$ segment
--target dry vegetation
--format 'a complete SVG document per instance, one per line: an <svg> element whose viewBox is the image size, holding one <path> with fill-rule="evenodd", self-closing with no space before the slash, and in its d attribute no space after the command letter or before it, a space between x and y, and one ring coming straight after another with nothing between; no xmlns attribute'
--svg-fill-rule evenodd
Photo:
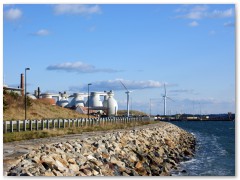
<svg viewBox="0 0 240 180"><path fill-rule="evenodd" d="M80 114L70 109L64 108L50 104L49 101L43 99L31 100L33 99L28 99L27 114L27 119L32 119L30 120L36 119L65 118L87 118L87 115ZM15 93L8 93L4 92L4 100L6 104L5 109L3 115L3 120L24 120L25 116L25 112L24 97L21 96ZM133 110L130 110L130 115L137 116L145 116L146 114L142 112ZM125 115L127 114L126 110L119 110L118 113L119 116Z"/></svg>
<svg viewBox="0 0 240 180"><path fill-rule="evenodd" d="M111 124L111 123L103 125L98 126L100 125L81 127L70 128L60 129L51 129L47 130L47 129L40 131L31 131L19 132L7 133L3 135L3 142L8 142L25 140L43 138L60 136L68 134L80 134L85 132L96 131L106 131L116 129L125 129L133 127L138 126L146 125L152 123L157 123L154 121L147 121L143 122L139 121L141 122L130 122L125 124L123 123L117 123Z"/></svg>
<svg viewBox="0 0 240 180"><path fill-rule="evenodd" d="M90 131L105 131L115 129L124 129L135 126L139 126L151 123L155 123L156 122L151 122L133 122L124 124L124 123L105 124L104 126L100 125L94 126L80 127L60 129L54 129L38 131L31 131L19 132L7 133L3 134L3 141L6 142L25 140L32 139L60 136L67 134L77 134ZM28 99L27 102L28 106L27 111L27 118L32 120L37 119L44 119L55 118L53 119L62 118L87 118L87 115L80 114L72 110L49 104L49 102L45 100L41 99L36 100ZM22 120L25 118L25 114L24 97L21 96L15 93L8 93L4 91L3 102L3 120ZM130 114L136 116L141 115L145 115L144 113L136 111L130 111ZM125 115L127 111L120 110L118 115Z"/></svg>
<svg viewBox="0 0 240 180"><path fill-rule="evenodd" d="M130 115L135 116L147 116L147 114L146 113L134 110L130 110L129 113ZM125 110L118 110L118 115L120 116L128 114L127 113L127 111Z"/></svg>
<svg viewBox="0 0 240 180"><path fill-rule="evenodd" d="M57 118L85 118L88 116L86 115L80 114L74 111L75 110L68 109L53 105L49 104L49 102L44 100L39 99L37 100L28 99L27 115L27 119L36 119ZM25 114L24 97L20 96L15 93L8 93L4 92L4 100L6 104L5 109L3 113L3 120L22 120L25 118Z"/></svg>

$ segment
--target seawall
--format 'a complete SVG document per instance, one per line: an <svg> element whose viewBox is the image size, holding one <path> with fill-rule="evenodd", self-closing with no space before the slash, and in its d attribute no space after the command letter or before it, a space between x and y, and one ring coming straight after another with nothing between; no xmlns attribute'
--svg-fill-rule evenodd
<svg viewBox="0 0 240 180"><path fill-rule="evenodd" d="M3 174L7 176L167 176L171 175L171 169L177 168L177 164L185 159L193 156L195 147L195 139L193 135L170 123L164 122L160 122L158 123L125 130L110 131L110 132L93 133L89 136L82 136L78 138L66 139L59 138L55 143L50 143L40 144L31 149L28 153L21 155L15 165L7 169Z"/></svg>

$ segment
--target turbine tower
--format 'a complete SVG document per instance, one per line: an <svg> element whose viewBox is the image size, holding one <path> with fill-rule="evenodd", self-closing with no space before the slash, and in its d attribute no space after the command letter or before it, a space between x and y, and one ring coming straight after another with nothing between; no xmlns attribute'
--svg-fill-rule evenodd
<svg viewBox="0 0 240 180"><path fill-rule="evenodd" d="M172 99L167 96L167 93L165 83L164 84L164 92L165 92L163 96L164 104L164 116L166 116L167 104L167 98L173 101Z"/></svg>
<svg viewBox="0 0 240 180"><path fill-rule="evenodd" d="M126 92L125 92L127 95L127 117L129 117L129 96L130 92L131 92L133 91L129 91L126 87L122 82L123 81L120 81L123 86L126 90Z"/></svg>

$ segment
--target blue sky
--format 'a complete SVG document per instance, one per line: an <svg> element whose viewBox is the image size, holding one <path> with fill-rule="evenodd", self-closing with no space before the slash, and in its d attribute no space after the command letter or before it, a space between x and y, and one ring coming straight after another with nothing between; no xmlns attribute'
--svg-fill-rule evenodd
<svg viewBox="0 0 240 180"><path fill-rule="evenodd" d="M235 112L235 95L236 35L235 18L236 10L234 4L96 4L14 4L8 5L4 4L3 9L3 75L5 84L16 87L20 84L20 75L26 67L32 68L28 73L28 89L32 94L39 86L42 92L61 92L66 91L70 94L77 92L87 92L87 84L91 82L90 91L113 90L120 109L126 109L126 93L119 80L123 82L129 90L134 90L130 95L130 109L139 110L148 113L156 114L163 114L163 103L162 98L164 91L163 85L166 84L168 96L172 99L167 101L167 114L184 113L220 113Z"/></svg>

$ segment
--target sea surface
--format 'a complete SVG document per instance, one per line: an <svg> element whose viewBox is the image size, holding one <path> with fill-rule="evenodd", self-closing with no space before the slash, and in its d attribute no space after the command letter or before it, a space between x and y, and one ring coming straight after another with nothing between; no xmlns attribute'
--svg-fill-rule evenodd
<svg viewBox="0 0 240 180"><path fill-rule="evenodd" d="M187 121L181 121L177 122L172 120L171 124L172 123L185 130L193 134L196 138L196 149L195 156L191 159L180 163L178 171L173 171L173 176L235 176L235 121Z"/></svg>

